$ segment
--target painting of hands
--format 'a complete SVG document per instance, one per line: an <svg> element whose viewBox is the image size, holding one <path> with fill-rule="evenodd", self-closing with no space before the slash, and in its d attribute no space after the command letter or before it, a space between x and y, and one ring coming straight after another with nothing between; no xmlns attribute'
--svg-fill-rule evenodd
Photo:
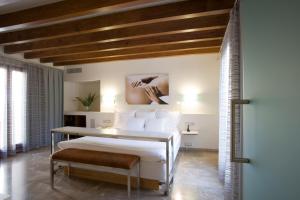
<svg viewBox="0 0 300 200"><path fill-rule="evenodd" d="M128 75L126 78L126 100L128 104L168 104L169 102L169 79L168 74L139 74L137 75Z"/></svg>

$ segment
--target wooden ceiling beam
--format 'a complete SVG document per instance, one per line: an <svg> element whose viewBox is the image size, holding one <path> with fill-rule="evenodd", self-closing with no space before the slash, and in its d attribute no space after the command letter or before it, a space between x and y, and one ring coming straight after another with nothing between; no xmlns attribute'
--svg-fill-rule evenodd
<svg viewBox="0 0 300 200"><path fill-rule="evenodd" d="M25 42L50 38L55 38L68 35L75 35L79 34L111 29L140 25L146 24L194 17L205 16L215 14L228 13L231 8L232 8L233 4L232 0L189 0L187 1L179 2L163 5L144 8L117 13L77 20L51 25L29 29L4 33L0 33L0 44L7 44Z"/></svg>
<svg viewBox="0 0 300 200"><path fill-rule="evenodd" d="M218 30L197 31L193 32L181 33L166 35L150 37L141 38L128 40L124 40L104 43L98 43L86 45L77 46L73 47L61 48L50 50L31 52L24 54L24 58L29 59L39 58L54 57L65 55L72 55L80 53L93 52L115 50L124 49L128 49L138 47L150 46L157 45L174 43L178 43L189 40L200 40L205 41L203 40L221 39L225 33L225 29L216 29Z"/></svg>
<svg viewBox="0 0 300 200"><path fill-rule="evenodd" d="M212 47L217 47L221 46L222 40L220 39L216 39L218 40L202 41L187 41L180 43L151 46L139 47L128 49L124 49L112 51L92 52L88 53L84 53L73 55L60 56L56 57L44 58L40 59L41 64L42 63L53 62L62 62L67 61L82 60L99 58L111 56L120 56L134 54L138 54L142 52L145 53L152 53L164 51L182 50L187 49L201 48Z"/></svg>
<svg viewBox="0 0 300 200"><path fill-rule="evenodd" d="M58 62L54 63L54 66L60 66L75 65L93 63L105 62L114 61L126 60L137 59L154 58L158 57L175 56L183 55L196 54L213 53L217 53L221 50L220 49L219 47L214 47L210 48L202 48L188 49L182 50L166 51L151 53L144 53L133 55L116 56L101 58L82 60L61 62Z"/></svg>
<svg viewBox="0 0 300 200"><path fill-rule="evenodd" d="M0 31L6 31L11 30L19 28L29 28L35 25L43 23L55 22L55 21L78 16L85 15L97 12L107 12L127 8L132 6L141 5L147 3L156 2L159 0L108 0L110 1L102 0L65 0L54 3L27 9L10 13L0 15Z"/></svg>
<svg viewBox="0 0 300 200"><path fill-rule="evenodd" d="M183 19L157 23L124 28L97 32L84 34L75 36L71 36L32 42L21 44L9 45L4 47L4 53L32 52L31 51L54 49L65 47L84 45L85 44L102 43L115 41L132 39L170 34L185 32L188 30L191 31L218 29L225 28L228 22L229 16L228 14L220 14L222 15L217 15L201 17Z"/></svg>

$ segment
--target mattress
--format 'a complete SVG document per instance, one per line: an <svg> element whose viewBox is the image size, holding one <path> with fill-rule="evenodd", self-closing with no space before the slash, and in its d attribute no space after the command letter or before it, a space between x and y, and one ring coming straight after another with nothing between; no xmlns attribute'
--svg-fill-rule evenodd
<svg viewBox="0 0 300 200"><path fill-rule="evenodd" d="M121 139L107 138L93 137L88 136L68 141L63 141L58 143L58 146L60 149L73 148L92 150L119 153L131 154L140 156L141 160L141 177L154 180L165 181L165 173L166 155L165 150L166 146L165 143L160 142L146 141L141 141ZM180 145L180 135L178 131L173 131L174 139L174 161L176 158ZM86 168L94 170L98 170L96 166L87 166L78 164L78 167ZM111 172L123 174L121 170L119 171L116 169ZM170 158L172 158L172 151L170 146L170 154ZM171 162L170 165L171 167L173 162Z"/></svg>

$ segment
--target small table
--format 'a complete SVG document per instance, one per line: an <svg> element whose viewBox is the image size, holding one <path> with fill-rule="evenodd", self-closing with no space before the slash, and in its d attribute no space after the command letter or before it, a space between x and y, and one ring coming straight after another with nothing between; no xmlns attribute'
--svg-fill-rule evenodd
<svg viewBox="0 0 300 200"><path fill-rule="evenodd" d="M154 133L156 132L151 133L147 132L148 133L129 131L123 131L116 129L112 128L108 129L88 128L72 127L62 127L56 128L51 130L51 156L54 152L55 148L54 134L62 134L67 135L67 139L69 139L69 135L82 136L91 136L95 137L114 138L119 139L136 140L147 141L164 142L166 145L166 182L165 195L169 195L170 183L173 178L174 173L174 148L173 133ZM171 143L172 155L172 168L170 172L170 162L169 149Z"/></svg>
<svg viewBox="0 0 300 200"><path fill-rule="evenodd" d="M199 133L199 131L198 131L192 130L194 131L181 131L181 134L184 135L198 135Z"/></svg>
<svg viewBox="0 0 300 200"><path fill-rule="evenodd" d="M181 131L182 137L182 144L181 146L185 149L187 150L194 146L193 144L195 140L195 138L193 138L199 134L199 131L193 130L189 131L183 130L185 131Z"/></svg>

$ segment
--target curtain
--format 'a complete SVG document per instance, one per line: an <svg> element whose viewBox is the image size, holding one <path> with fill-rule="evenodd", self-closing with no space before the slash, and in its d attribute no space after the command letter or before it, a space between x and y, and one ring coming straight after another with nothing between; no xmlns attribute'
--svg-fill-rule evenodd
<svg viewBox="0 0 300 200"><path fill-rule="evenodd" d="M229 23L225 34L221 50L220 91L219 100L220 104L219 127L219 178L224 184L224 190L225 200L236 200L241 199L241 184L240 180L241 166L235 163L231 163L230 159L231 149L231 118L230 120L231 113L230 108L232 99L241 99L241 78L240 45L239 3L237 2L231 12ZM241 137L240 124L241 121L240 116L240 108L238 105L235 112L236 114L235 124L236 136L236 155L241 156Z"/></svg>
<svg viewBox="0 0 300 200"><path fill-rule="evenodd" d="M38 148L50 145L51 142L50 131L53 128L59 127L63 126L63 73L61 70L48 68L41 68L29 65L27 65L28 78L27 87L28 88L27 97L27 138L28 145L27 146L27 150ZM60 140L60 136L57 136L56 140Z"/></svg>
<svg viewBox="0 0 300 200"><path fill-rule="evenodd" d="M63 126L63 71L57 69L46 67L40 65L27 63L3 56L0 56L0 141L0 147L1 157L12 155L19 151L25 151L50 145L50 129ZM57 140L61 140L61 137L57 136ZM24 112L20 113L23 109Z"/></svg>

